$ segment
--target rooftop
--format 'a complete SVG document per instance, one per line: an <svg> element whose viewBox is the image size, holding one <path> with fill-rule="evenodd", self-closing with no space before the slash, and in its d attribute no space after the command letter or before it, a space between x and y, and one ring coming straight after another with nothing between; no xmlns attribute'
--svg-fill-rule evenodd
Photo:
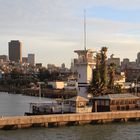
<svg viewBox="0 0 140 140"><path fill-rule="evenodd" d="M88 99L81 96L76 96L74 97L66 100L71 101L75 101L88 102L89 100Z"/></svg>
<svg viewBox="0 0 140 140"><path fill-rule="evenodd" d="M140 99L139 97L132 94L127 93L125 94L110 94L96 97L92 98L95 99L107 99L111 100L116 99Z"/></svg>

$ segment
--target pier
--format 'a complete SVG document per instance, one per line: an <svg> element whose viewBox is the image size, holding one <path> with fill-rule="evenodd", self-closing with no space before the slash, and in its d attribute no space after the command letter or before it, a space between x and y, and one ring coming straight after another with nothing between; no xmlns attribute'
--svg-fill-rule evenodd
<svg viewBox="0 0 140 140"><path fill-rule="evenodd" d="M127 111L109 112L92 113L74 114L63 114L47 115L29 116L25 116L7 117L1 117L0 120L0 129L14 129L23 128L36 127L34 126L41 127L60 126L63 125L78 125L88 123L104 123L110 121L110 122L117 121L121 121L125 122L131 120L140 121L140 110L136 110L138 111Z"/></svg>

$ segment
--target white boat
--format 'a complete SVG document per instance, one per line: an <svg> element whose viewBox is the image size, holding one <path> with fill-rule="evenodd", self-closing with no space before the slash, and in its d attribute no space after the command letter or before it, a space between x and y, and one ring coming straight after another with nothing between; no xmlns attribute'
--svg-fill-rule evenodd
<svg viewBox="0 0 140 140"><path fill-rule="evenodd" d="M62 105L56 102L49 103L39 102L37 103L30 103L30 107L29 112L25 112L25 115L42 115L53 114L57 114L62 112Z"/></svg>

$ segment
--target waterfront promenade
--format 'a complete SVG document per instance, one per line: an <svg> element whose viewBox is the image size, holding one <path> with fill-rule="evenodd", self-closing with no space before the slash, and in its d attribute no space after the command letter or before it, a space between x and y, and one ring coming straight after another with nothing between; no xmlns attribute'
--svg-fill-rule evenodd
<svg viewBox="0 0 140 140"><path fill-rule="evenodd" d="M37 126L42 127L56 126L67 125L74 125L88 123L103 123L107 121L124 121L124 122L131 119L131 120L135 120L140 121L140 110L136 110L138 111L127 111L109 112L92 113L74 114L63 114L47 115L29 116L25 116L7 117L1 117L0 120L0 128L3 129L10 129L25 128Z"/></svg>

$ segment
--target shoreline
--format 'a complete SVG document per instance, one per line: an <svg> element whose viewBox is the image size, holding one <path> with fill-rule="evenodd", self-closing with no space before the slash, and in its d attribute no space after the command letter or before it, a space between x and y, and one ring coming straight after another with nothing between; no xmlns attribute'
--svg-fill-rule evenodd
<svg viewBox="0 0 140 140"><path fill-rule="evenodd" d="M48 98L53 98L51 99L58 98L62 98L66 99L71 98L77 95L77 92L74 90L68 90L52 89L42 89L41 97ZM39 97L39 91L38 89L22 88L15 88L11 89L4 87L0 86L0 92L7 92L11 94L20 94L24 95L29 96Z"/></svg>

